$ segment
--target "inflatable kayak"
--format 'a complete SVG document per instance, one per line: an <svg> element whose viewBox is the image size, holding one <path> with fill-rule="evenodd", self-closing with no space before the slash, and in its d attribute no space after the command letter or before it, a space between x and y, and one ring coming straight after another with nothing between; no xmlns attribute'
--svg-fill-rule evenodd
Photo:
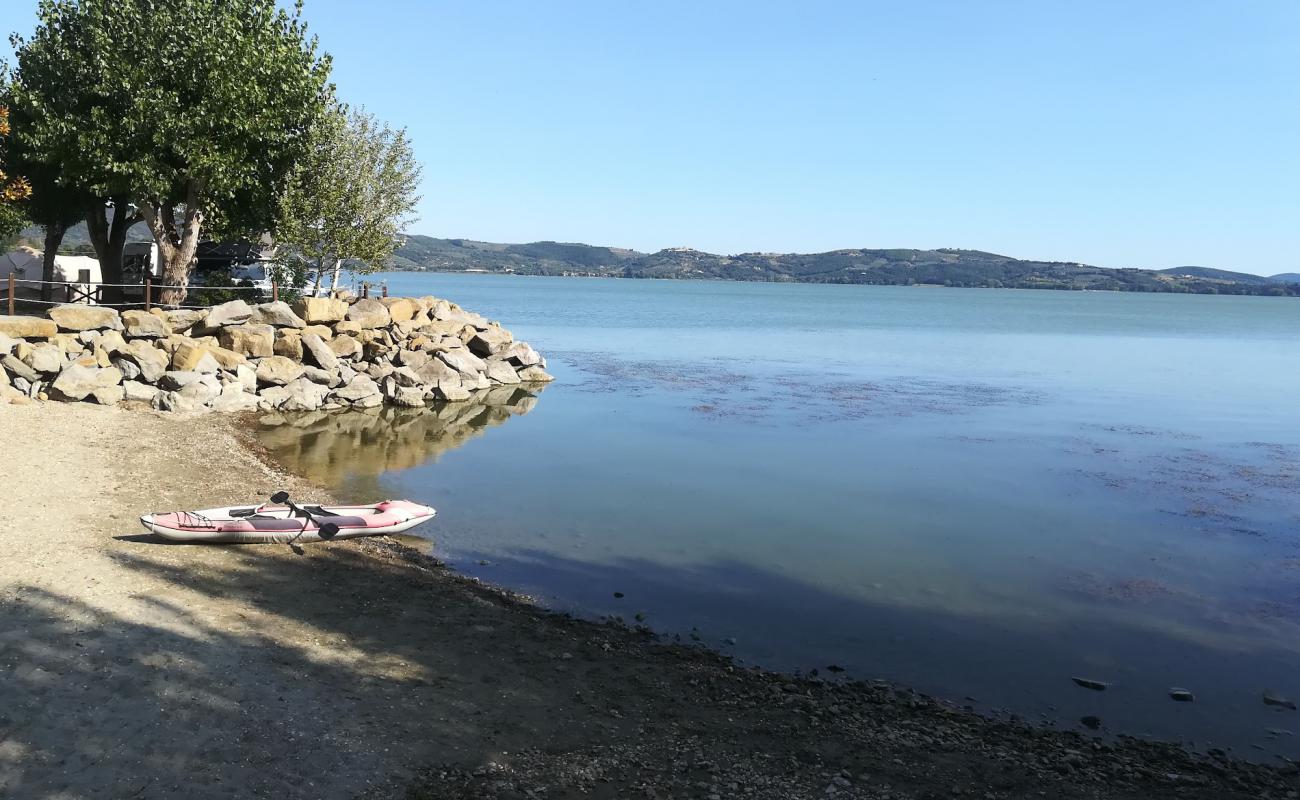
<svg viewBox="0 0 1300 800"><path fill-rule="evenodd" d="M222 543L275 543L308 542L359 537L403 532L432 518L436 512L432 507L401 500L384 501L370 506L301 506L281 500L284 504L219 508L187 512L156 513L142 516L139 521L151 532L171 540Z"/></svg>

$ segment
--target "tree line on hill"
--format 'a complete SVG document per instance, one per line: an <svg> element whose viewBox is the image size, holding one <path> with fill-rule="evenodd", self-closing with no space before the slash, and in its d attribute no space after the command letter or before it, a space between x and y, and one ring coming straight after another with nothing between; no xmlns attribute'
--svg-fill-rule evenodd
<svg viewBox="0 0 1300 800"><path fill-rule="evenodd" d="M1010 288L1300 296L1300 276L1284 274L1272 278L1201 267L1177 267L1163 270L1102 268L1078 263L1023 260L982 251L955 249L851 249L812 254L754 253L719 255L686 248L672 248L649 254L626 249L551 242L508 244L409 235L393 257L394 268L403 270L476 271L536 275L562 275L631 278L696 279L884 285L936 285L957 287Z"/></svg>
<svg viewBox="0 0 1300 800"><path fill-rule="evenodd" d="M308 34L301 1L285 10L274 0L187 0L183 3L159 3L154 0L39 0L35 32L13 36L15 65L0 64L0 240L12 240L27 223L40 227L45 253L45 281L54 275L54 257L68 231L82 224L106 284L123 283L123 247L143 229L161 254L164 304L183 303L201 239L257 239L269 233L288 255L284 268L301 272L310 264L319 276L345 262L360 269L386 267L404 229L412 223L420 172L407 135L341 103L330 80L332 60Z"/></svg>

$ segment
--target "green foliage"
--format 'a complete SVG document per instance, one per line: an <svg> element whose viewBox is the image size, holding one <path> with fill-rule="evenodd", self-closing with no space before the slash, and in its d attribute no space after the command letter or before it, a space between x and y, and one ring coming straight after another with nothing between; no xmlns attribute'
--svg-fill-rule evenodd
<svg viewBox="0 0 1300 800"><path fill-rule="evenodd" d="M421 172L405 130L393 130L370 115L337 108L326 113L313 132L309 154L301 161L281 199L279 222L275 230L277 241L287 244L308 259L329 268L346 261L352 271L367 272L387 267L395 249L401 242L401 232L412 220Z"/></svg>
<svg viewBox="0 0 1300 800"><path fill-rule="evenodd" d="M311 266L300 254L293 252L286 252L288 248L280 247L281 254L277 260L269 265L267 271L269 276L279 287L278 291L279 299L291 304L301 298L302 292L298 289L306 283Z"/></svg>
<svg viewBox="0 0 1300 800"><path fill-rule="evenodd" d="M39 25L30 39L13 39L17 55L14 96L31 125L21 132L24 150L35 160L56 169L64 181L98 197L127 197L141 210L172 271L188 269L202 225L222 233L254 233L271 228L280 195L328 96L329 57L320 56L301 19L301 2L290 12L278 8L275 0L186 0L183 4L153 0L40 0Z"/></svg>

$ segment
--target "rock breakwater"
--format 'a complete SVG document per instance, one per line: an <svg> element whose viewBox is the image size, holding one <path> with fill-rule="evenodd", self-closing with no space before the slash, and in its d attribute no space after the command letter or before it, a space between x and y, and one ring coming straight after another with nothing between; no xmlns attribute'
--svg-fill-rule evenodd
<svg viewBox="0 0 1300 800"><path fill-rule="evenodd" d="M128 402L166 411L306 411L384 406L421 407L432 401L462 401L494 388L551 382L544 358L527 343L515 341L508 329L446 300L430 296L415 298L304 298L291 305L281 301L252 306L240 299L201 310L116 310L102 306L66 305L53 307L46 316L0 316L0 403L50 399L114 404Z"/></svg>

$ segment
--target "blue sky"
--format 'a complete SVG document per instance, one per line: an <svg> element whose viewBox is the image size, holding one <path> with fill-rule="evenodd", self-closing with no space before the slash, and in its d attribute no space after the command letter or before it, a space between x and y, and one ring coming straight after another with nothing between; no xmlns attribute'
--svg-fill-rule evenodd
<svg viewBox="0 0 1300 800"><path fill-rule="evenodd" d="M340 96L410 130L425 168L424 199L415 233L500 241L561 240L634 247L690 246L715 252L823 250L846 247L963 247L1112 266L1210 265L1264 273L1300 270L1300 2L1069 2L1033 1L766 2L717 0L634 2L434 2L430 0L306 0L306 17L334 58Z"/></svg>

